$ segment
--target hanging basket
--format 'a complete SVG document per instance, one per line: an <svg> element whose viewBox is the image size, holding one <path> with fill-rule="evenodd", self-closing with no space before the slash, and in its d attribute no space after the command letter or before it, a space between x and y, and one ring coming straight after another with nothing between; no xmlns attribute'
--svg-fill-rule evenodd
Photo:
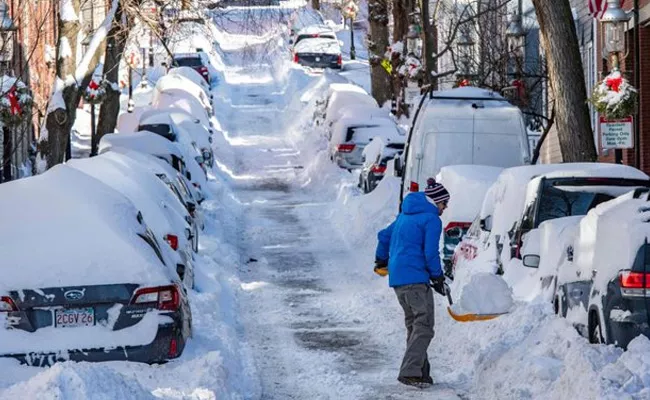
<svg viewBox="0 0 650 400"><path fill-rule="evenodd" d="M635 113L638 99L638 90L629 84L628 80L623 77L619 71L613 71L595 87L589 100L600 114L608 120L616 120L625 118Z"/></svg>
<svg viewBox="0 0 650 400"><path fill-rule="evenodd" d="M86 88L84 95L84 102L91 104L100 104L104 99L106 95L106 85L105 81L99 80L94 77L93 78Z"/></svg>
<svg viewBox="0 0 650 400"><path fill-rule="evenodd" d="M12 77L4 76L0 79L2 90L2 97L0 100L0 119L4 125L17 125L25 120L25 116L30 114L33 103L33 99L27 86L21 81Z"/></svg>

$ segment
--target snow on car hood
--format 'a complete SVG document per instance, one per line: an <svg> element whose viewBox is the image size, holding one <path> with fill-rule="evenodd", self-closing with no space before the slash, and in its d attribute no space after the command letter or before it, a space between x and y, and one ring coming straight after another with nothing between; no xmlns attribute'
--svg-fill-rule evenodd
<svg viewBox="0 0 650 400"><path fill-rule="evenodd" d="M322 38L311 38L307 39L304 39L297 44L294 49L294 52L298 54L308 53L337 55L341 53L340 45L339 45L338 41L330 39Z"/></svg>
<svg viewBox="0 0 650 400"><path fill-rule="evenodd" d="M0 268L0 290L104 284L135 283L154 285L165 284L171 282L169 270L164 268L151 248L138 235L145 231L145 226L139 224L136 217L138 211L126 197L95 179L66 165L58 165L41 175L0 185L0 220L8 229L0 230L0 252L3 258Z"/></svg>

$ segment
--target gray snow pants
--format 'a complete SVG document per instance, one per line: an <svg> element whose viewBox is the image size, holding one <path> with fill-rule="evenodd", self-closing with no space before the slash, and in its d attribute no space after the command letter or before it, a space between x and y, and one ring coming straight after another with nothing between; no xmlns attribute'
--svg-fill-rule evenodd
<svg viewBox="0 0 650 400"><path fill-rule="evenodd" d="M427 284L415 284L395 287L394 289L400 304L404 310L407 333L407 347L400 370L399 377L423 377L425 378L430 376L430 367L427 356L427 349L434 335L434 312L433 289Z"/></svg>

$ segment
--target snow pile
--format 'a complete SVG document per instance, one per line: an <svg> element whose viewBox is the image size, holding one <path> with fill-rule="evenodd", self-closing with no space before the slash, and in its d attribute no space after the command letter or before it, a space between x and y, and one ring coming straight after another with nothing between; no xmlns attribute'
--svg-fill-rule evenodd
<svg viewBox="0 0 650 400"><path fill-rule="evenodd" d="M494 314L505 313L509 311L513 304L512 291L505 281L499 276L489 273L477 273L471 277L470 281L462 288L459 301L453 305L452 310L458 314L472 313L477 314Z"/></svg>
<svg viewBox="0 0 650 400"><path fill-rule="evenodd" d="M456 165L441 168L440 172L436 177L436 181L444 186L449 192L451 197L447 208L441 217L445 226L450 222L471 222L479 213L485 194L489 188L497 179L503 168L477 165Z"/></svg>

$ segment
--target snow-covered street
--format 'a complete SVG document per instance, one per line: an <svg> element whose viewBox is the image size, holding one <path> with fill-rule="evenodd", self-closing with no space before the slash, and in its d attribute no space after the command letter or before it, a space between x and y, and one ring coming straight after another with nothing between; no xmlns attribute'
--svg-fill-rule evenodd
<svg viewBox="0 0 650 400"><path fill-rule="evenodd" d="M324 126L314 122L332 83L369 85L363 31L355 32L360 60L349 61L349 38L342 45L342 71L314 70L293 62L285 30L288 16L301 1L288 2L278 7L231 7L209 11L208 33L177 34L176 40L189 42L192 48L209 45L211 87L201 80L213 114L193 121L209 126L215 166L206 169L205 198L198 210L205 224L194 259L194 287L186 289L191 312L191 336L179 357L157 365L117 360L99 363L64 361L45 367L25 366L10 358L0 358L0 399L89 400L137 399L256 400L365 400L434 399L438 400L539 399L650 399L650 339L641 335L632 340L627 350L604 344L590 344L567 320L556 315L550 301L513 299L504 280L489 272L496 285L478 281L476 299L491 299L489 291L502 283L508 295L505 315L493 320L471 323L458 323L447 313L447 298L435 294L435 334L428 351L434 385L424 390L401 384L397 379L406 344L405 316L387 279L373 273L377 233L398 215L400 182L389 164L375 190L366 194L357 186L361 174L338 166L329 151ZM136 89L135 105L148 107L159 86ZM77 132L75 155L89 152L85 132ZM78 326L76 336L106 328L94 325ZM122 126L137 124L135 114L123 114ZM12 300L1 291L3 301L12 307L0 311L19 312ZM455 282L461 282L475 271L459 270ZM487 178L472 190L488 189ZM496 178L502 169L482 172ZM482 258L488 271L494 262ZM479 198L466 201L479 208ZM111 349L127 349L116 343ZM64 347L75 338L62 340ZM338 37L350 34L339 30ZM125 301L135 303L136 296Z"/></svg>

